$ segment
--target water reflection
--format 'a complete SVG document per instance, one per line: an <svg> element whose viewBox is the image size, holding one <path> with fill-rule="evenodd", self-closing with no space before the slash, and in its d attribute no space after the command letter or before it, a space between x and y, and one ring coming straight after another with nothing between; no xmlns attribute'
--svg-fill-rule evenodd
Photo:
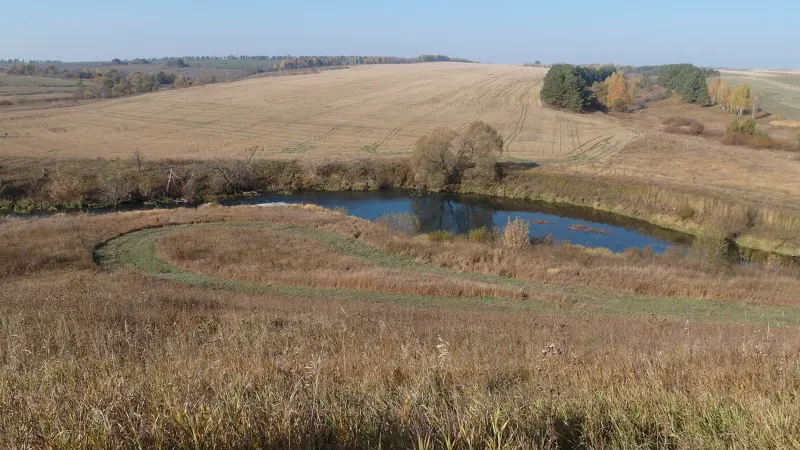
<svg viewBox="0 0 800 450"><path fill-rule="evenodd" d="M494 220L494 211L474 204L461 201L449 196L437 195L428 195L411 198L411 211L419 219L422 231L427 232L435 230L449 230L461 234L466 233L473 229L484 227L491 228L495 225Z"/></svg>
<svg viewBox="0 0 800 450"><path fill-rule="evenodd" d="M590 247L603 247L619 252L631 247L650 247L659 254L674 245L685 245L691 242L691 236L653 226L647 223L589 209L569 207L535 202L478 196L400 191L382 191L378 192L335 192L299 193L288 195L275 194L233 202L237 204L258 204L276 202L315 204L329 208L346 208L348 214L374 221L387 214L400 213L414 214L419 220L423 231L448 230L457 233L466 233L473 229L482 227L502 229L511 220L518 218L529 221L532 238L571 242Z"/></svg>

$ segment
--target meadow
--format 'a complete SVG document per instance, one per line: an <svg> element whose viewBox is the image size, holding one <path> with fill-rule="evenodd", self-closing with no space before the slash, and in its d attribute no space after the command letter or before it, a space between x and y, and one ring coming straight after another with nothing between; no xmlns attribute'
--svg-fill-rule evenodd
<svg viewBox="0 0 800 450"><path fill-rule="evenodd" d="M43 101L55 101L71 99L75 91L76 80L68 80L56 78L31 76L13 75L4 73L0 73L0 102L19 104L25 104L30 102ZM7 107L5 104L0 104L0 108Z"/></svg>
<svg viewBox="0 0 800 450"><path fill-rule="evenodd" d="M314 207L203 207L194 209L0 220L0 324L0 447L186 447L509 448L730 447L789 448L800 444L797 398L800 389L798 273L793 269L718 266L692 254L651 255L646 252L615 256L569 246L508 246L505 239L468 238L436 239L399 233L380 225Z"/></svg>

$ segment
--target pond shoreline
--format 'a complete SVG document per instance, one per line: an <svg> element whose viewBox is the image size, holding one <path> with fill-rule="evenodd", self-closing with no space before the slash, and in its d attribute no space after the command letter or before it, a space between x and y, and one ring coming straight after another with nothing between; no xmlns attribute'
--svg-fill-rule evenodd
<svg viewBox="0 0 800 450"><path fill-rule="evenodd" d="M450 186L440 190L425 190L406 187L385 187L374 189L331 188L327 186L318 189L310 188L295 190L279 188L260 191L243 192L239 194L212 196L206 201L190 202L183 200L151 201L153 200L125 202L116 207L76 207L74 203L65 206L20 213L5 210L0 212L0 217L12 217L31 218L47 216L60 213L88 213L92 214L119 211L129 211L178 208L192 208L207 203L231 204L235 202L267 195L312 193L317 194L345 192L376 192L399 191L434 193L473 196L489 200L504 201L508 200L526 202L560 208L571 207L591 212L607 214L621 219L632 220L669 232L681 233L693 239L707 232L703 227L692 224L683 224L666 215L647 215L633 214L622 209L598 203L591 204L564 197L554 197L533 193L520 193L512 189L507 189L502 182L488 186ZM800 255L791 252L769 249L762 239L747 239L748 245L744 245L741 238L736 238L732 241L743 256L765 259L771 255L800 265Z"/></svg>

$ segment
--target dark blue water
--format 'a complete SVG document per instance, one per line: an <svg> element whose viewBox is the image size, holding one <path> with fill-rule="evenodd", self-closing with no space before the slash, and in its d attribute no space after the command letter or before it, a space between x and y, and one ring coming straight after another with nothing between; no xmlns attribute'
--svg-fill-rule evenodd
<svg viewBox="0 0 800 450"><path fill-rule="evenodd" d="M538 202L503 199L490 197L404 191L380 191L376 192L322 192L298 193L286 195L274 194L229 202L225 204L247 204L254 205L277 202L314 204L328 208L345 208L350 215L374 221L390 213L410 213L418 217L423 232L446 230L461 234L480 227L503 229L509 219L513 220L518 217L530 221L531 237L542 239L548 236L556 242L566 241L589 247L603 247L619 253L630 247L640 248L649 247L658 254L673 246L685 246L691 243L691 236L657 227L647 223L589 209L555 205Z"/></svg>

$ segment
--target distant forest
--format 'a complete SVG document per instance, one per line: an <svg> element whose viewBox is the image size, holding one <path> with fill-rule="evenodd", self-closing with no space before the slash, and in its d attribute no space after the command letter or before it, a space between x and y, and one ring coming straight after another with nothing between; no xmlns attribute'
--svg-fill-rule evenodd
<svg viewBox="0 0 800 450"><path fill-rule="evenodd" d="M471 63L475 61L435 54L428 54L411 58L387 56L293 56L289 55L277 56L251 56L247 55L211 56L192 56L124 59L116 58L100 65L141 65L161 63L173 67L188 67L193 62L224 61L268 61L275 70L350 65L373 64L406 64L432 62L456 62ZM63 61L55 60L0 59L0 64L8 65L15 64L63 64Z"/></svg>
<svg viewBox="0 0 800 450"><path fill-rule="evenodd" d="M259 73L347 66L369 64L407 64L431 62L473 62L465 59L432 54L409 58L382 56L229 56L225 57L207 56L169 57L147 59L139 58L128 60L115 59L105 62L86 62L86 67L80 68L83 63L65 63L58 61L28 61L16 59L0 60L0 64L8 66L2 70L9 74L60 78L77 80L74 99L119 97L158 90L164 86L182 88L219 82L216 75L203 73L192 76L180 69L195 67L202 69L220 69L228 61L252 61L261 63L254 67L241 67L240 72L247 76ZM152 66L146 69L141 66Z"/></svg>

